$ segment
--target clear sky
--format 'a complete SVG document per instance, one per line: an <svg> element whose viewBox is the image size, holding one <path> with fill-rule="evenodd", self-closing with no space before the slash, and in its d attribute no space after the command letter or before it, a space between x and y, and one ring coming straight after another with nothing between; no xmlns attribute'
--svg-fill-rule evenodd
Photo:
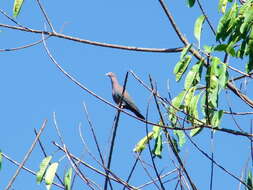
<svg viewBox="0 0 253 190"><path fill-rule="evenodd" d="M60 177L66 168L70 167L66 157L61 160L63 155L51 142L55 141L60 142L53 124L53 112L56 112L56 118L66 144L73 154L96 166L94 162L88 155L81 140L78 127L81 125L84 138L91 152L98 156L85 115L83 104L85 102L103 152L106 156L112 125L116 110L87 93L63 75L51 61L47 55L43 45L38 45L17 51L1 52L0 81L1 86L0 105L0 121L1 125L0 142L0 149L12 158L20 162L33 141L35 137L33 129L39 129L45 118L49 120L41 138L47 153L53 155L53 161L60 161ZM78 1L42 1L45 9L56 31L79 38L88 40L121 45L151 48L174 48L183 46L175 34L158 1L131 0L125 1L110 0L106 1ZM156 82L160 95L168 98L168 91L174 97L183 89L183 82L175 84L175 77L172 73L174 66L179 59L180 53L153 53L129 51L99 47L52 37L47 42L48 47L55 58L62 67L88 88L107 100L113 102L111 96L111 84L105 73L111 71L116 73L120 82L123 83L126 72L131 69L144 81L149 85L149 73ZM125 179L135 159L132 151L135 145L145 134L145 124L126 115L121 114L112 165L112 170ZM247 162L250 166L250 144L248 139L220 132L216 132L214 136L214 159L239 178ZM211 163L187 141L180 154L190 174L198 189L209 189ZM197 7L188 9L185 1L166 1L167 4L183 34L193 43L197 43L193 36L194 22L201 13ZM42 35L1 28L0 37L0 49L19 47L40 40ZM17 21L23 25L33 29L44 30L45 20L36 1L25 1ZM127 89L144 115L150 98L150 93L129 74ZM215 166L214 171L214 189L237 189L238 182ZM13 189L45 189L45 185L37 185L35 177L27 172L22 171L13 185ZM0 189L4 188L17 168L4 159L3 167L0 173ZM205 1L204 7L210 19L216 28L220 14L217 10L218 1ZM207 153L211 153L210 131L206 130L192 139ZM167 172L175 168L171 161L172 151L167 151L165 146L162 160L156 159L159 169ZM43 155L40 148L37 145L26 166L37 172ZM241 105L241 101L230 93L223 93L222 105L228 110L226 96L230 97L236 111L251 111L247 106ZM131 184L137 186L149 181L140 164ZM215 38L208 29L204 29L202 43L210 45L215 43ZM1 2L0 9L11 15L13 2L5 0ZM251 117L247 116L237 120L242 128L249 131ZM152 100L149 120L155 122L160 121ZM222 127L235 129L236 127L229 115L223 120ZM83 168L84 172L103 187L103 181L87 169ZM0 23L14 25L1 14ZM167 182L166 187L170 190L176 182ZM151 161L146 150L142 158ZM73 189L81 189L78 184ZM248 95L252 96L252 92L248 91ZM153 189L153 186L145 189Z"/></svg>

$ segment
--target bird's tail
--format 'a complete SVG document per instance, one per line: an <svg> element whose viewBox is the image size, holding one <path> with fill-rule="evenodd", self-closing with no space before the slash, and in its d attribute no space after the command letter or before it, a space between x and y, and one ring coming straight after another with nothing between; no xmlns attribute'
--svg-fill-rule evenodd
<svg viewBox="0 0 253 190"><path fill-rule="evenodd" d="M145 120L145 117L138 111L133 111L137 117L141 118L141 119Z"/></svg>
<svg viewBox="0 0 253 190"><path fill-rule="evenodd" d="M144 120L145 120L145 118L140 112L138 109L135 109L131 107L127 107L127 109L131 110L136 116Z"/></svg>

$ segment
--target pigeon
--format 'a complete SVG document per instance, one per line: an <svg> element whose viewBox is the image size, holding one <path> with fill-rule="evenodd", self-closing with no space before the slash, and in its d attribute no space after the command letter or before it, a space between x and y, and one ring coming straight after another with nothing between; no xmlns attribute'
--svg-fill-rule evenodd
<svg viewBox="0 0 253 190"><path fill-rule="evenodd" d="M117 79L115 74L113 72L109 72L105 74L107 75L106 76L110 77L112 86L112 95L113 99L116 104L119 104L122 96L123 88L119 83ZM125 89L124 94L122 101L122 108L123 108L127 109L131 111L138 117L144 120L145 120L145 117L142 115L137 107L130 96L129 95Z"/></svg>

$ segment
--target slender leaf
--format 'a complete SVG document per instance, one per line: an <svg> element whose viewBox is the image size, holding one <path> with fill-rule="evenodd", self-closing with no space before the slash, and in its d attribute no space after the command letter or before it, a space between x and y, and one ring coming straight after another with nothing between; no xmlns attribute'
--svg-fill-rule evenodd
<svg viewBox="0 0 253 190"><path fill-rule="evenodd" d="M154 155L160 158L162 158L161 154L162 152L162 136L160 133L157 138L155 140L155 145L153 151L152 151Z"/></svg>
<svg viewBox="0 0 253 190"><path fill-rule="evenodd" d="M154 132L152 131L153 132L149 132L147 136L143 137L137 144L133 150L135 152L141 152L145 149L147 144L153 137Z"/></svg>
<svg viewBox="0 0 253 190"><path fill-rule="evenodd" d="M71 186L72 172L73 174L72 168L68 168L70 169L65 173L64 180L64 184L65 190L71 190Z"/></svg>
<svg viewBox="0 0 253 190"><path fill-rule="evenodd" d="M47 190L50 190L52 184L57 170L59 163L57 162L55 162L51 164L48 168L45 174L45 181Z"/></svg>
<svg viewBox="0 0 253 190"><path fill-rule="evenodd" d="M226 10L226 6L227 7L228 0L219 0L218 10L222 12L223 14Z"/></svg>
<svg viewBox="0 0 253 190"><path fill-rule="evenodd" d="M181 92L177 97L173 98L172 103L171 101L172 105L171 107L170 105L169 112L169 119L174 127L175 123L176 125L177 119L176 114L178 110L176 109L179 109L182 104L183 101L185 96L186 91L185 90Z"/></svg>
<svg viewBox="0 0 253 190"><path fill-rule="evenodd" d="M160 135L161 127L155 125L154 127L153 125L153 137L154 139L158 137ZM162 125L162 122L159 122L159 125Z"/></svg>
<svg viewBox="0 0 253 190"><path fill-rule="evenodd" d="M202 16L199 16L195 22L194 33L194 35L198 42L200 48L200 40L201 36L202 26L205 20L205 16L204 15L200 15Z"/></svg>
<svg viewBox="0 0 253 190"><path fill-rule="evenodd" d="M215 51L226 51L227 45L228 44L220 44L215 47L214 48Z"/></svg>
<svg viewBox="0 0 253 190"><path fill-rule="evenodd" d="M174 134L177 136L178 142L178 144L181 148L185 143L186 141L184 132L181 130L173 130Z"/></svg>
<svg viewBox="0 0 253 190"><path fill-rule="evenodd" d="M48 156L44 158L40 164L40 168L38 172L36 174L36 180L39 185L43 179L44 176L47 168L52 158L52 156Z"/></svg>
<svg viewBox="0 0 253 190"><path fill-rule="evenodd" d="M248 187L244 188L247 190L252 190L253 189L253 185L252 172L250 171L249 170L248 175L245 181Z"/></svg>
<svg viewBox="0 0 253 190"><path fill-rule="evenodd" d="M14 1L13 12L13 16L16 17L17 17L19 13L24 2L24 0L16 0Z"/></svg>
<svg viewBox="0 0 253 190"><path fill-rule="evenodd" d="M193 66L186 76L184 86L185 90L187 90L192 86L194 86L198 84L200 80L202 71L203 61L201 61L199 62Z"/></svg>
<svg viewBox="0 0 253 190"><path fill-rule="evenodd" d="M175 149L179 154L180 150L181 149L179 149L177 140L173 137L172 138L172 142Z"/></svg>
<svg viewBox="0 0 253 190"><path fill-rule="evenodd" d="M211 121L211 125L215 127L219 127L220 123L222 117L224 112L222 111L224 110L218 110L220 111L215 111L214 115L213 116Z"/></svg>
<svg viewBox="0 0 253 190"><path fill-rule="evenodd" d="M191 60L191 56L189 55L186 56L175 65L173 73L176 75L176 81L179 81L185 72Z"/></svg>
<svg viewBox="0 0 253 190"><path fill-rule="evenodd" d="M195 2L195 0L187 0L188 4L188 5L190 8L194 6Z"/></svg>
<svg viewBox="0 0 253 190"><path fill-rule="evenodd" d="M193 97L194 97L194 92L195 94L196 87L193 87L189 89L188 90L185 96L184 100L185 104L184 104L186 107L190 105Z"/></svg>
<svg viewBox="0 0 253 190"><path fill-rule="evenodd" d="M185 47L183 49L180 56L180 60L182 60L187 54L191 48L192 46L192 44L191 44L189 45L188 45Z"/></svg>
<svg viewBox="0 0 253 190"><path fill-rule="evenodd" d="M198 127L196 128L195 128L190 131L190 135L191 137L195 136L200 133L203 129L203 127Z"/></svg>
<svg viewBox="0 0 253 190"><path fill-rule="evenodd" d="M218 75L220 88L223 88L221 89L225 88L228 82L229 76L227 69L227 65L223 63L221 64L220 64L217 70L218 70Z"/></svg>

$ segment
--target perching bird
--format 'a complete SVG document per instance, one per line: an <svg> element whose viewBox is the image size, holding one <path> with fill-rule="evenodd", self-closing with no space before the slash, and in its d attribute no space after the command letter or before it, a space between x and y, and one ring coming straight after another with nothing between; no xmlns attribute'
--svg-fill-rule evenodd
<svg viewBox="0 0 253 190"><path fill-rule="evenodd" d="M119 83L117 79L115 74L111 72L106 73L106 74L109 78L110 76L112 87L112 95L113 99L117 105L118 103L119 105L122 96L123 88ZM122 107L131 111L138 117L142 119L145 119L143 115L142 115L137 107L134 103L132 99L129 95L125 89L124 94L122 101Z"/></svg>

